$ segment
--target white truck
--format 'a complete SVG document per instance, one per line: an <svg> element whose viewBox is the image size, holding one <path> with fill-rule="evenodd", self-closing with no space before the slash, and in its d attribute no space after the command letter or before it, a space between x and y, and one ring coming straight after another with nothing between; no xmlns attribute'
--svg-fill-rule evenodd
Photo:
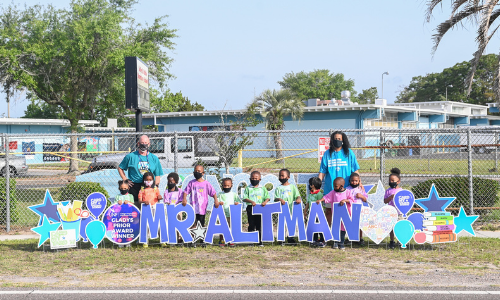
<svg viewBox="0 0 500 300"><path fill-rule="evenodd" d="M214 152L214 138L209 137L187 136L179 136L177 139L177 168L189 168L200 162L206 165L215 165L219 159ZM149 151L158 157L163 168L174 168L175 160L175 150L176 146L174 137L170 136L166 137L150 137L150 141L151 145ZM91 163L88 168L87 172L91 172L106 169L116 169L124 158L129 153L115 153L117 154L100 155L93 158ZM135 151L135 137L118 138L118 151Z"/></svg>

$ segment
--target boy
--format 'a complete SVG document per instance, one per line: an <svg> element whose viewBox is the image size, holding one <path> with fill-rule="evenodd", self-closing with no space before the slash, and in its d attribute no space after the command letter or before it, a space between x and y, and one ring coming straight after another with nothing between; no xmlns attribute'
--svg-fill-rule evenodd
<svg viewBox="0 0 500 300"><path fill-rule="evenodd" d="M282 169L279 173L279 181L283 184L275 189L275 202L279 201L282 205L289 204L291 215L293 212L294 204L300 204L301 200L300 193L295 185L291 185L288 181L290 177L290 171L287 169ZM287 240L288 243L295 243L295 238L291 237L288 237Z"/></svg>
<svg viewBox="0 0 500 300"><path fill-rule="evenodd" d="M219 202L220 205L223 205L225 214L228 224L230 224L230 211L229 206L234 204L237 205L241 202L240 199L237 194L231 191L233 185L232 183L232 179L230 178L224 178L222 181L223 192L218 194ZM223 245L224 244L223 237L221 234L219 237L219 245ZM234 246L234 244L229 242L229 246Z"/></svg>
<svg viewBox="0 0 500 300"><path fill-rule="evenodd" d="M312 203L322 199L324 194L321 191L322 181L317 177L313 177L309 179L310 193L307 198L306 206L304 210L304 215L306 219L308 217L310 208ZM313 241L313 245L320 247L325 247L326 243L325 245L323 234L319 233L314 233Z"/></svg>
<svg viewBox="0 0 500 300"><path fill-rule="evenodd" d="M264 186L260 187L259 184L261 180L261 175L259 171L254 171L251 173L250 180L251 186L247 186L244 191L243 201L248 203L247 210L248 221L249 223L248 232L252 232L256 230L259 232L259 246L263 248L262 240L261 219L261 215L253 215L253 207L257 205L265 206L269 201L269 195L266 187Z"/></svg>

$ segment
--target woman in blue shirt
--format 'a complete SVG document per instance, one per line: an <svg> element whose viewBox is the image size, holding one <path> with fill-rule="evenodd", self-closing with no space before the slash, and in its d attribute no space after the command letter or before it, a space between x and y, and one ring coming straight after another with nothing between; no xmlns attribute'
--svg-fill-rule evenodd
<svg viewBox="0 0 500 300"><path fill-rule="evenodd" d="M323 194L326 195L333 190L333 182L335 178L340 177L344 178L346 186L349 184L350 176L353 173L358 173L359 165L355 156L354 152L350 149L350 145L346 134L340 131L335 131L330 138L329 150L324 153L320 166L319 177L321 180L325 179L325 183L323 187ZM332 213L331 207L326 206L325 214L330 225Z"/></svg>

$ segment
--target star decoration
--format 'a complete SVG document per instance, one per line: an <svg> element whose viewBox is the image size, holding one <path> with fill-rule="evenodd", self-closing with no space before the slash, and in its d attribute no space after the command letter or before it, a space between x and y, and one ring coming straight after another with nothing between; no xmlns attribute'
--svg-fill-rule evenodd
<svg viewBox="0 0 500 300"><path fill-rule="evenodd" d="M204 240L207 228L206 227L202 227L200 222L198 220L196 227L192 229L190 229L191 233L194 235L193 238L193 243L200 239Z"/></svg>
<svg viewBox="0 0 500 300"><path fill-rule="evenodd" d="M369 194L368 197L367 201L372 207L374 211L378 211L379 210L384 206L385 206L384 199L385 192L384 187L381 181L379 180L377 185L376 192L373 194Z"/></svg>
<svg viewBox="0 0 500 300"><path fill-rule="evenodd" d="M475 237L475 233L472 224L477 220L479 216L467 216L463 208L461 206L460 211L458 216L454 218L455 229L454 232L458 235L461 231L465 231L469 233Z"/></svg>
<svg viewBox="0 0 500 300"><path fill-rule="evenodd" d="M47 216L44 215L42 221L42 225L31 229L31 230L40 235L38 246L39 247L47 240L50 238L50 233L51 231L55 231L60 227L61 223L62 222L52 223L50 222Z"/></svg>
<svg viewBox="0 0 500 300"><path fill-rule="evenodd" d="M424 211L431 211L436 212L443 211L457 198L453 197L439 197L434 184L432 184L431 189L427 198L415 199L415 203L424 209Z"/></svg>
<svg viewBox="0 0 500 300"><path fill-rule="evenodd" d="M59 222L61 221L59 215L57 211L57 207L58 203L53 201L53 199L48 189L47 189L45 194L44 201L42 204L40 204L27 207L40 216L40 221L39 219L38 225L41 225L43 220L44 215L48 217L48 221L49 220L53 222Z"/></svg>

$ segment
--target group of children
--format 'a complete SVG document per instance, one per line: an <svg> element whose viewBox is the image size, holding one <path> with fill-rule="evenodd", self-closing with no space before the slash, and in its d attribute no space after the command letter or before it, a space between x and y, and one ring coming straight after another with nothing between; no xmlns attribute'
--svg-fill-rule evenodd
<svg viewBox="0 0 500 300"><path fill-rule="evenodd" d="M205 173L203 165L196 165L193 174L195 179L189 182L184 191L178 188L179 176L176 172L168 174L167 188L162 196L158 188L154 184L154 175L148 171L143 176L144 184L139 193L139 202L149 205L153 205L162 200L168 205L187 204L187 198L189 194L196 216L195 224L199 222L205 228L205 218L209 196L214 198L214 205L217 209L222 204L228 224L230 224L229 206L243 202L247 203L248 232L259 231L259 246L263 246L262 241L261 215L253 213L253 208L257 205L265 206L270 200L268 189L264 186L260 185L261 175L259 171L253 171L250 176L250 185L246 187L241 200L237 193L232 192L233 183L231 178L223 178L222 183L222 192L218 194L210 183L203 178ZM310 192L305 203L304 212L305 219L307 219L312 203L323 204L325 215L331 215L332 203L337 203L341 206L346 205L350 214L352 204L367 202L368 196L361 182L361 176L357 173L352 173L349 179L349 184L346 188L345 180L341 177L337 177L334 181L334 190L324 196L321 191L322 181L317 176L309 179ZM289 169L282 169L279 173L280 186L276 187L274 194L274 201L279 202L283 205L289 205L292 214L294 207L302 207L293 204L301 204L302 200L297 186L289 183L290 173ZM395 207L393 196L400 190L400 169L393 168L389 177L389 184L390 188L385 191L384 203ZM120 194L115 197L115 204L134 204L134 197L128 193L128 180L119 181ZM346 233L343 223L341 229L340 242L334 242L332 248L344 250L345 237ZM314 246L322 247L326 245L322 234L314 234ZM389 248L393 249L395 245L393 232L391 232ZM287 243L295 243L295 238L287 237ZM364 246L361 229L359 246ZM218 243L223 244L223 239L221 235ZM331 218L326 219L331 227Z"/></svg>

